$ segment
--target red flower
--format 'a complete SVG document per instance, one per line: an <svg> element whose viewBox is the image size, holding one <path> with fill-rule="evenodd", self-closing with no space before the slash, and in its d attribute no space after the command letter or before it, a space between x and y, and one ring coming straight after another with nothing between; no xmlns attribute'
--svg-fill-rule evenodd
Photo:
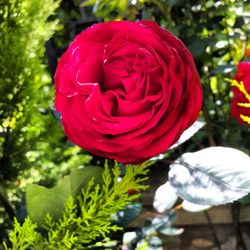
<svg viewBox="0 0 250 250"><path fill-rule="evenodd" d="M151 21L141 21L137 23L125 21L117 21L97 24L80 33L71 44L59 61L55 76L56 92L55 107L62 115L62 122L65 132L70 140L81 147L97 155L114 159L126 163L139 163L164 151L177 141L183 131L189 127L196 119L200 111L202 100L202 91L199 77L191 54L180 40Z"/></svg>
<svg viewBox="0 0 250 250"><path fill-rule="evenodd" d="M232 85L232 90L234 95L232 100L231 111L231 116L237 119L238 122L242 124L248 124L249 126L250 120L250 62L241 62L238 64L238 68L233 80Z"/></svg>

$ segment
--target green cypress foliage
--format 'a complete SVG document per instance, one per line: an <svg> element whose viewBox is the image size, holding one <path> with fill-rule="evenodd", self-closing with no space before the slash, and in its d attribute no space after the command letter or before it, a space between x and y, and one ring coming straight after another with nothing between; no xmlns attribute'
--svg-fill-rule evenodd
<svg viewBox="0 0 250 250"><path fill-rule="evenodd" d="M147 173L152 162L146 162L140 165L130 165L126 166L126 172L122 179L119 178L121 172L117 163L112 169L106 165L102 174L103 184L95 184L93 179L90 180L86 188L82 190L82 195L79 195L77 200L74 200L71 195L65 205L65 209L61 219L56 220L49 214L46 215L45 224L41 227L46 230L47 237L37 232L38 225L31 221L28 216L22 225L15 219L14 228L10 233L10 240L12 244L12 248L8 248L5 243L5 250L23 250L27 249L36 250L54 250L58 249L63 250L78 249L76 250L87 249L91 249L94 247L102 245L102 242L93 243L99 239L105 239L111 232L122 229L113 223L116 217L117 212L123 209L135 199L141 195L138 192L147 188L144 183L147 179ZM129 189L136 192L132 195L128 194Z"/></svg>
<svg viewBox="0 0 250 250"><path fill-rule="evenodd" d="M18 171L30 165L27 160L26 153L33 148L37 141L39 136L45 129L46 122L44 118L41 114L48 107L49 93L49 79L46 74L44 62L45 42L51 37L57 26L57 21L48 21L48 17L52 15L59 4L60 0L1 0L0 3L0 167L0 181L14 178L18 175Z"/></svg>

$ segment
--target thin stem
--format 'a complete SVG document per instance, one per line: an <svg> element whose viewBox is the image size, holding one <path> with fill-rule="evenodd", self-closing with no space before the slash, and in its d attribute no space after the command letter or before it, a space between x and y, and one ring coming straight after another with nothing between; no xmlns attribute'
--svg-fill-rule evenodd
<svg viewBox="0 0 250 250"><path fill-rule="evenodd" d="M216 144L213 138L212 133L213 135L212 131L213 131L211 119L207 108L205 104L204 103L202 110L203 110L204 118L206 122L206 126L207 134L209 142L210 147L211 146L215 146Z"/></svg>
<svg viewBox="0 0 250 250"><path fill-rule="evenodd" d="M234 223L236 235L236 250L240 250L240 249L244 250L248 250L247 249L244 239L242 235L242 233L240 225L240 203L238 202L236 202L232 204L232 218Z"/></svg>
<svg viewBox="0 0 250 250"><path fill-rule="evenodd" d="M218 238L214 227L209 214L207 211L204 211L204 213L207 219L208 223L209 226L211 231L216 245L218 249L218 250L222 250L221 245Z"/></svg>
<svg viewBox="0 0 250 250"><path fill-rule="evenodd" d="M228 50L230 61L231 62L233 62L233 55L231 51L230 38L229 29L229 25L227 21L228 17L227 14L224 19L224 21L226 32L227 40ZM228 2L227 4L229 4Z"/></svg>
<svg viewBox="0 0 250 250"><path fill-rule="evenodd" d="M15 212L14 209L11 204L8 200L4 193L3 192L1 188L0 189L0 202L3 206L10 219L13 221L15 216Z"/></svg>

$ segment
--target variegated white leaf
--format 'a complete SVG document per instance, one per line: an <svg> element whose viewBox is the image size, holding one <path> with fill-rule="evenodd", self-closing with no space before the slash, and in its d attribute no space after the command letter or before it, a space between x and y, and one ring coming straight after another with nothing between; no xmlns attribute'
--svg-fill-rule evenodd
<svg viewBox="0 0 250 250"><path fill-rule="evenodd" d="M171 185L180 196L193 203L203 205L216 205L231 202L240 198L250 192L250 159L248 155L234 148L222 147L211 147L192 153L186 153L177 159L175 163L171 164L169 174L169 181Z"/></svg>
<svg viewBox="0 0 250 250"><path fill-rule="evenodd" d="M166 228L162 228L159 230L160 232L161 233L168 236L176 236L182 234L184 232L184 228L176 228L172 227L168 227Z"/></svg>
<svg viewBox="0 0 250 250"><path fill-rule="evenodd" d="M175 144L170 147L170 149L172 149L179 146L179 145L183 143L189 139L205 125L205 122L197 120L195 123L182 133L179 139Z"/></svg>
<svg viewBox="0 0 250 250"><path fill-rule="evenodd" d="M171 186L169 182L166 182L166 183L158 187L158 188L155 193L153 204L153 206L158 212L162 213L169 209L173 208L172 207L176 202L178 198L178 197L175 191Z"/></svg>
<svg viewBox="0 0 250 250"><path fill-rule="evenodd" d="M212 207L209 205L200 205L192 203L186 200L184 200L182 204L182 208L186 211L191 212L200 212L208 209Z"/></svg>
<svg viewBox="0 0 250 250"><path fill-rule="evenodd" d="M202 128L205 126L205 122L198 120L195 123L182 133L178 141L169 148L169 149L173 149L177 147L189 139ZM150 159L151 161L155 161L165 159L163 158L167 157L167 153L162 153L158 155L151 158Z"/></svg>

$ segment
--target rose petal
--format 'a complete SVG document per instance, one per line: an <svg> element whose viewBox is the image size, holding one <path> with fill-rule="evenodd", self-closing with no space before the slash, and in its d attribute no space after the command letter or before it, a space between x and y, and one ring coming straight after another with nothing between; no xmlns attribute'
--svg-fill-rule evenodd
<svg viewBox="0 0 250 250"><path fill-rule="evenodd" d="M197 118L202 102L202 95L200 81L192 56L181 41L167 31L150 21L143 21L136 23L125 21L118 21L94 25L78 35L61 58L55 75L56 91L56 109L61 112L63 125L65 132L71 141L97 155L115 159L125 163L130 162L137 163L161 153L177 141L183 131L189 127Z"/></svg>

